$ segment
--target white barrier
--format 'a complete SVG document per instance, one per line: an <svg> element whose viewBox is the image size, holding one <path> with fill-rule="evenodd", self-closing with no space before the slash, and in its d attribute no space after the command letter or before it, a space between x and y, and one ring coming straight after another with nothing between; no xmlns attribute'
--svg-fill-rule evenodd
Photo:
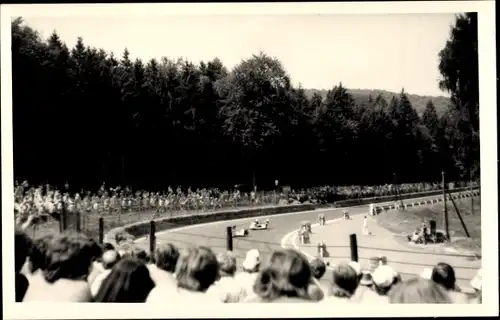
<svg viewBox="0 0 500 320"><path fill-rule="evenodd" d="M396 202L395 205L391 205L379 207L375 207L374 210L375 212L382 211L394 210L398 210L402 208L407 209L411 206L412 207L420 206L428 204L433 204L444 201L441 195L439 198L435 198L421 201L402 204ZM480 195L478 191L468 193L464 194L452 195L447 195L447 200L466 198L472 197ZM374 204L370 204L370 213L372 206Z"/></svg>

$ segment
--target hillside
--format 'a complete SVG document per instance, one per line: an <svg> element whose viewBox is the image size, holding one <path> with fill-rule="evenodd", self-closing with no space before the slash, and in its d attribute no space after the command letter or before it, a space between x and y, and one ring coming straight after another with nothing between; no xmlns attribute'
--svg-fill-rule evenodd
<svg viewBox="0 0 500 320"><path fill-rule="evenodd" d="M423 96L407 93L408 97L412 105L416 110L420 114L422 114L429 99L433 102L439 115L443 114L446 110L450 102L449 98L443 96L433 97L427 96ZM396 93L383 90L355 89L348 89L348 91L354 98L357 104L362 103L368 101L369 94L374 98L380 94L389 102L392 98L394 96L398 97L400 93ZM306 93L309 98L315 93L319 93L325 99L328 90L305 89Z"/></svg>

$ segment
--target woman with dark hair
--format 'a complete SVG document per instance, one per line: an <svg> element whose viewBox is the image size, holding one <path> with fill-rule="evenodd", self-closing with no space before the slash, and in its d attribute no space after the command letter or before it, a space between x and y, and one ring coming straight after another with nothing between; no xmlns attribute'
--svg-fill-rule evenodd
<svg viewBox="0 0 500 320"><path fill-rule="evenodd" d="M42 269L42 273L43 277L32 277L32 281L23 301L50 301L73 302L88 302L91 298L89 285L86 280L91 269L92 253L92 245L88 238L84 235L79 233L63 233L54 236L46 242L45 254L46 260L37 262Z"/></svg>
<svg viewBox="0 0 500 320"><path fill-rule="evenodd" d="M249 297L245 302L313 302L317 301L309 295L309 286L313 285L312 274L310 266L306 258L300 253L294 250L288 249L272 252L268 266L261 271L253 287L256 297Z"/></svg>
<svg viewBox="0 0 500 320"><path fill-rule="evenodd" d="M416 304L440 304L453 303L443 286L437 284L433 281L424 279L419 277L414 278L398 284L388 293L389 302L393 304L409 303Z"/></svg>
<svg viewBox="0 0 500 320"><path fill-rule="evenodd" d="M436 283L444 287L448 292L451 299L456 303L464 304L468 302L468 298L466 294L462 293L456 284L456 278L454 269L449 264L443 263L439 263L432 269L431 279Z"/></svg>
<svg viewBox="0 0 500 320"><path fill-rule="evenodd" d="M137 303L144 302L152 289L155 287L154 283L150 276L149 271L145 264L137 258L128 257L119 261L113 268L108 276L104 279L93 302L125 303Z"/></svg>

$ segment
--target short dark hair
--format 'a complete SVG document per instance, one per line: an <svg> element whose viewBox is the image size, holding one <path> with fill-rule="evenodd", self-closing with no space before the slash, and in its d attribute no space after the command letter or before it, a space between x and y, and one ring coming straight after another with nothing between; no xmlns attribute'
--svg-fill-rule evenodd
<svg viewBox="0 0 500 320"><path fill-rule="evenodd" d="M169 243L168 244L157 247L154 258L156 266L160 269L171 273L175 273L175 269L179 256L179 251L173 244Z"/></svg>
<svg viewBox="0 0 500 320"><path fill-rule="evenodd" d="M112 244L108 242L105 242L105 244L104 242L102 246L103 250L103 251L114 250L115 250L115 246Z"/></svg>
<svg viewBox="0 0 500 320"><path fill-rule="evenodd" d="M151 277L148 269L144 262L134 257L126 257L118 262L103 282L93 302L127 303L144 302L155 285Z"/></svg>
<svg viewBox="0 0 500 320"><path fill-rule="evenodd" d="M453 290L455 287L456 282L456 278L454 270L449 264L443 263L438 263L433 269L431 279L435 282L441 285L447 289L448 290Z"/></svg>
<svg viewBox="0 0 500 320"><path fill-rule="evenodd" d="M318 280L322 278L326 271L326 266L323 260L316 258L310 262L311 269L312 271L312 275Z"/></svg>
<svg viewBox="0 0 500 320"><path fill-rule="evenodd" d="M336 266L333 271L333 276L331 290L331 295L338 297L349 298L353 295L357 288L359 283L358 276L353 268L347 264L341 263Z"/></svg>
<svg viewBox="0 0 500 320"><path fill-rule="evenodd" d="M148 263L149 261L149 256L147 252L143 249L139 247L135 246L134 245L132 252L132 256L144 262L144 263Z"/></svg>
<svg viewBox="0 0 500 320"><path fill-rule="evenodd" d="M92 238L89 239L90 249L91 259L94 261L99 261L104 251L102 246Z"/></svg>
<svg viewBox="0 0 500 320"><path fill-rule="evenodd" d="M29 259L31 263L31 272L34 272L38 270L44 270L47 265L47 246L49 241L53 238L54 234L48 234L40 238L34 240L29 253Z"/></svg>
<svg viewBox="0 0 500 320"><path fill-rule="evenodd" d="M88 275L93 256L92 251L92 244L88 238L82 233L70 232L66 232L54 236L47 244L47 263L46 267L43 271L45 280L50 283L53 283L60 279L81 280L85 280Z"/></svg>

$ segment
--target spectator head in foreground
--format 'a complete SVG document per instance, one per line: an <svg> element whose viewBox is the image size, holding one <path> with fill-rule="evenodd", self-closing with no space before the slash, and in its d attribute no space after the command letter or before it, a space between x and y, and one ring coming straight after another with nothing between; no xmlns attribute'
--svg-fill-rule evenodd
<svg viewBox="0 0 500 320"><path fill-rule="evenodd" d="M331 296L339 298L349 298L353 295L357 288L358 284L358 276L353 268L349 265L345 263L341 263L336 265L333 271L333 277L331 287Z"/></svg>
<svg viewBox="0 0 500 320"><path fill-rule="evenodd" d="M204 246L200 246L195 248L190 248L183 252L179 257L175 272L177 281L177 287L194 292L205 292L217 279L219 275L219 266L215 255L210 248Z"/></svg>
<svg viewBox="0 0 500 320"><path fill-rule="evenodd" d="M260 267L260 254L258 250L256 249L252 249L247 252L247 253L244 261L242 265L244 271L247 272L251 273L258 272Z"/></svg>
<svg viewBox="0 0 500 320"><path fill-rule="evenodd" d="M118 262L120 258L120 257L117 251L113 250L108 250L104 252L102 256L102 264L105 270L109 270L113 268Z"/></svg>
<svg viewBox="0 0 500 320"><path fill-rule="evenodd" d="M380 295L386 295L395 283L398 277L397 273L390 266L386 265L382 265L376 268L372 275L374 290Z"/></svg>
<svg viewBox="0 0 500 320"><path fill-rule="evenodd" d="M456 278L454 270L451 266L445 263L439 263L433 268L432 272L431 279L438 284L442 285L445 289L450 291L456 289Z"/></svg>
<svg viewBox="0 0 500 320"><path fill-rule="evenodd" d="M60 279L77 280L85 280L89 273L93 256L92 243L86 236L80 233L64 233L53 236L48 242L46 250L47 259L47 263L46 267L43 271L44 278L49 283L54 283Z"/></svg>
<svg viewBox="0 0 500 320"><path fill-rule="evenodd" d="M150 258L147 252L143 249L139 247L135 246L133 246L132 255L132 257L136 258L147 264L150 260Z"/></svg>
<svg viewBox="0 0 500 320"><path fill-rule="evenodd" d="M103 246L103 251L114 250L115 250L115 249L114 245L108 242L104 242L102 248Z"/></svg>
<svg viewBox="0 0 500 320"><path fill-rule="evenodd" d="M311 269L313 277L318 280L322 278L326 271L326 266L323 260L318 258L316 258L310 262Z"/></svg>
<svg viewBox="0 0 500 320"><path fill-rule="evenodd" d="M397 304L443 304L452 303L452 301L444 288L433 281L420 278L421 277L416 277L396 285L388 294L390 303Z"/></svg>
<svg viewBox="0 0 500 320"><path fill-rule="evenodd" d="M219 265L219 273L221 277L230 277L234 276L237 267L236 264L236 259L231 252L225 252L217 255L217 261Z"/></svg>
<svg viewBox="0 0 500 320"><path fill-rule="evenodd" d="M359 282L359 285L370 287L373 285L373 280L370 271L366 270L362 270Z"/></svg>
<svg viewBox="0 0 500 320"><path fill-rule="evenodd" d="M273 252L271 255L268 266L262 270L258 276L253 288L255 293L259 299L268 302L281 298L297 298L303 300L312 300L308 293L308 288L311 283L312 277L310 265L305 257L300 253L293 250L287 249Z"/></svg>
<svg viewBox="0 0 500 320"><path fill-rule="evenodd" d="M155 254L154 258L156 267L164 271L168 272L172 274L175 272L176 265L178 261L179 257L179 250L172 244L168 243L157 248Z"/></svg>
<svg viewBox="0 0 500 320"><path fill-rule="evenodd" d="M39 270L41 271L46 269L47 263L47 246L53 237L51 233L50 235L46 235L33 241L29 255L30 267L30 272L33 273Z"/></svg>
<svg viewBox="0 0 500 320"><path fill-rule="evenodd" d="M149 271L144 262L136 258L130 257L126 257L119 261L113 268L108 276L104 279L93 302L125 303L137 303L144 302L152 289L155 287L154 283L150 276Z"/></svg>

